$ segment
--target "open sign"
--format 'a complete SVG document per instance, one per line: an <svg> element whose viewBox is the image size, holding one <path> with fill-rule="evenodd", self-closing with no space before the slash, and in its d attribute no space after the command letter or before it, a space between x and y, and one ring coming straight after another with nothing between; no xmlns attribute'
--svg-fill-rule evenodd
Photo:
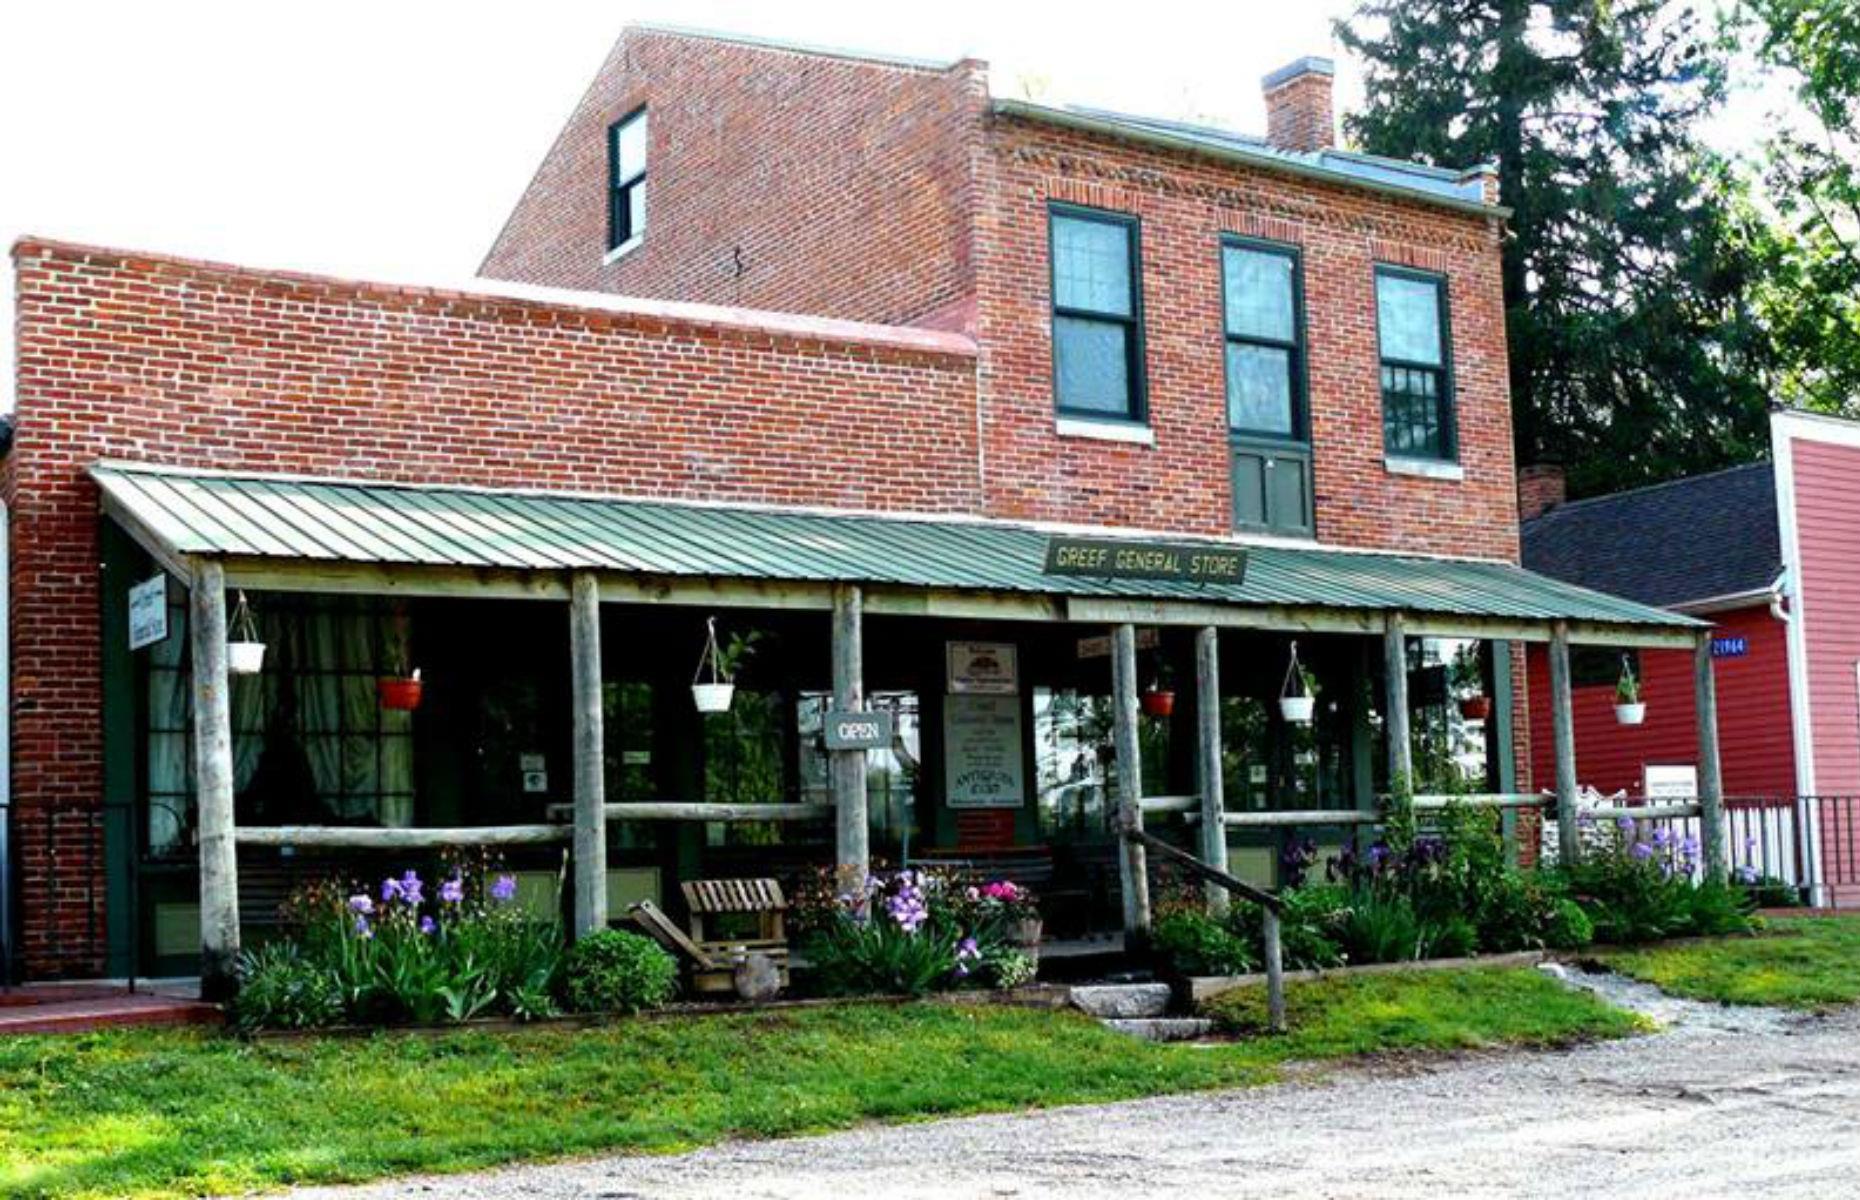
<svg viewBox="0 0 1860 1200"><path fill-rule="evenodd" d="M889 713L879 712L830 711L825 714L823 725L826 748L830 750L860 750L883 749L891 744L893 734L892 719Z"/></svg>

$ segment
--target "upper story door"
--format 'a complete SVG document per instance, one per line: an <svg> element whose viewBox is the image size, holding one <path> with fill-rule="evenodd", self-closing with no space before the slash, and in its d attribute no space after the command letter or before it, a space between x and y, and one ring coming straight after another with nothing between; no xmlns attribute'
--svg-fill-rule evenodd
<svg viewBox="0 0 1860 1200"><path fill-rule="evenodd" d="M1234 527L1241 530L1307 537L1314 534L1300 257L1294 246L1229 237L1222 243L1226 396L1230 446Z"/></svg>

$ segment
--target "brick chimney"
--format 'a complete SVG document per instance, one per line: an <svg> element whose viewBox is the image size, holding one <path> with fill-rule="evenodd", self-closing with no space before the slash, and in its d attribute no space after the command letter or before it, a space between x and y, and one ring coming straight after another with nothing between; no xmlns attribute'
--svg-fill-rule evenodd
<svg viewBox="0 0 1860 1200"><path fill-rule="evenodd" d="M1335 139L1332 93L1335 67L1331 59L1307 55L1265 76L1262 84L1268 113L1267 140L1273 147L1289 151L1312 152L1334 147Z"/></svg>
<svg viewBox="0 0 1860 1200"><path fill-rule="evenodd" d="M1566 479L1563 467L1555 464L1538 464L1521 468L1518 478L1519 521L1529 521L1564 503L1566 499Z"/></svg>

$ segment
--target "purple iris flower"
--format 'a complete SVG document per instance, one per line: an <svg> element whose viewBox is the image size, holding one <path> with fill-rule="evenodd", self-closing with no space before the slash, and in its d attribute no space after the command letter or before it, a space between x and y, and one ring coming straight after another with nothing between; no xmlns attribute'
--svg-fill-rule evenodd
<svg viewBox="0 0 1860 1200"><path fill-rule="evenodd" d="M1631 853L1636 860L1645 861L1654 855L1654 847L1646 842L1636 842L1631 849Z"/></svg>
<svg viewBox="0 0 1860 1200"><path fill-rule="evenodd" d="M439 898L444 903L454 905L462 903L464 896L464 886L461 879L454 877L443 882L439 891Z"/></svg>
<svg viewBox="0 0 1860 1200"><path fill-rule="evenodd" d="M348 904L351 911L359 916L365 916L374 912L374 902L365 892L351 897Z"/></svg>
<svg viewBox="0 0 1860 1200"><path fill-rule="evenodd" d="M365 914L358 912L354 919L354 931L357 937L364 939L370 939L373 935L373 930Z"/></svg>
<svg viewBox="0 0 1860 1200"><path fill-rule="evenodd" d="M505 874L497 876L489 888L489 894L492 899L500 903L508 902L515 897L517 890L517 881L513 875Z"/></svg>
<svg viewBox="0 0 1860 1200"><path fill-rule="evenodd" d="M423 916L420 921L419 926L420 932L426 935L430 935L436 932L437 925L434 919L430 916Z"/></svg>
<svg viewBox="0 0 1860 1200"><path fill-rule="evenodd" d="M383 880L381 891L381 898L383 903L390 903L403 897L403 887L399 880L390 877Z"/></svg>
<svg viewBox="0 0 1860 1200"><path fill-rule="evenodd" d="M412 906L418 906L423 900L423 884L416 872L410 868L403 876L400 882L401 894L406 903Z"/></svg>
<svg viewBox="0 0 1860 1200"><path fill-rule="evenodd" d="M1631 818L1623 816L1616 819L1616 826L1619 831L1623 833L1629 833L1633 831L1634 827L1634 823Z"/></svg>

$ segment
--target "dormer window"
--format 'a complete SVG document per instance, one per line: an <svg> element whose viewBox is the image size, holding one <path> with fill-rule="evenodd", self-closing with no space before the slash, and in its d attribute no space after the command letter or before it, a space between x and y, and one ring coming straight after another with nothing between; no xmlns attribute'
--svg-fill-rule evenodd
<svg viewBox="0 0 1860 1200"><path fill-rule="evenodd" d="M608 149L610 192L608 249L610 253L629 248L643 238L646 225L647 113L643 106L611 125L608 132Z"/></svg>

